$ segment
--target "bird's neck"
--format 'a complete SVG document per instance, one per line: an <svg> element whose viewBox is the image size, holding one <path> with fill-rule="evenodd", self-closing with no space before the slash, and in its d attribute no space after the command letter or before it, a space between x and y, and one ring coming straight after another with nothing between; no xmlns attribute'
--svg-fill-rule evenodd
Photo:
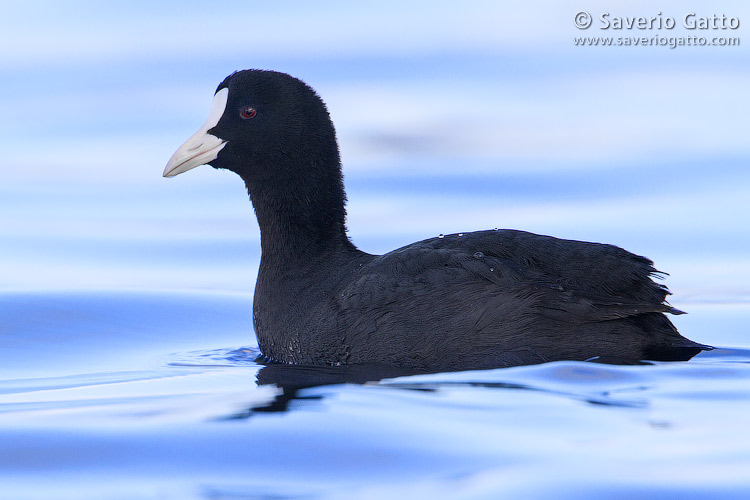
<svg viewBox="0 0 750 500"><path fill-rule="evenodd" d="M279 265L291 265L299 261L306 261L323 254L349 251L355 249L346 234L345 217L345 194L339 165L335 164L326 169L312 169L321 177L314 179L300 179L304 174L283 179L276 176L263 180L245 181L256 214L261 234L262 259L267 263L275 263Z"/></svg>

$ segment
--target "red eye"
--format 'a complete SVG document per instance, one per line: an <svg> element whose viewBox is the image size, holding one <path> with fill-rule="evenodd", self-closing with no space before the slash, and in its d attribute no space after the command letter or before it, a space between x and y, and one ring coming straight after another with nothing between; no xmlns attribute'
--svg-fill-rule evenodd
<svg viewBox="0 0 750 500"><path fill-rule="evenodd" d="M240 114L243 119L248 119L252 118L257 115L257 111L255 108L251 107L246 107L241 109Z"/></svg>

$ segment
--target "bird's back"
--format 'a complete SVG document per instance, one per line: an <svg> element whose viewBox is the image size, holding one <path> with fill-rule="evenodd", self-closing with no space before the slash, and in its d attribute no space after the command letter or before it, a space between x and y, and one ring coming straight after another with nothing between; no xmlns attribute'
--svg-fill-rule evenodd
<svg viewBox="0 0 750 500"><path fill-rule="evenodd" d="M664 302L667 290L650 278L656 272L650 261L614 246L565 240L518 231L498 230L451 235L422 241L373 258L344 282L326 309L336 318L326 326L345 338L347 363L379 362L419 368L462 369L497 367L565 359L584 360L594 358L625 362L643 359L670 360L689 359L703 347L681 337L663 312L677 312Z"/></svg>

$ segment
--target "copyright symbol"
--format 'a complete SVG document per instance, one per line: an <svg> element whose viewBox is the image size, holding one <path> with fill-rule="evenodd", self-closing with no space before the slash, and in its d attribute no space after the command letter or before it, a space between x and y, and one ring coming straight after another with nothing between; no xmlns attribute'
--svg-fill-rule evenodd
<svg viewBox="0 0 750 500"><path fill-rule="evenodd" d="M580 11L582 12L577 13L574 19L575 25L580 29L586 29L590 27L592 23L592 18L591 14L585 11Z"/></svg>

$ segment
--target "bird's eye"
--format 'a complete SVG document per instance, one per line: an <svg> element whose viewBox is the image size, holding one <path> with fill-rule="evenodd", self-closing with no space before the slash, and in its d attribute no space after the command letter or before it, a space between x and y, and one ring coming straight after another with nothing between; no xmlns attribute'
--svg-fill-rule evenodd
<svg viewBox="0 0 750 500"><path fill-rule="evenodd" d="M256 109L252 107L245 107L240 110L240 116L244 119L249 119L255 117L257 113Z"/></svg>

